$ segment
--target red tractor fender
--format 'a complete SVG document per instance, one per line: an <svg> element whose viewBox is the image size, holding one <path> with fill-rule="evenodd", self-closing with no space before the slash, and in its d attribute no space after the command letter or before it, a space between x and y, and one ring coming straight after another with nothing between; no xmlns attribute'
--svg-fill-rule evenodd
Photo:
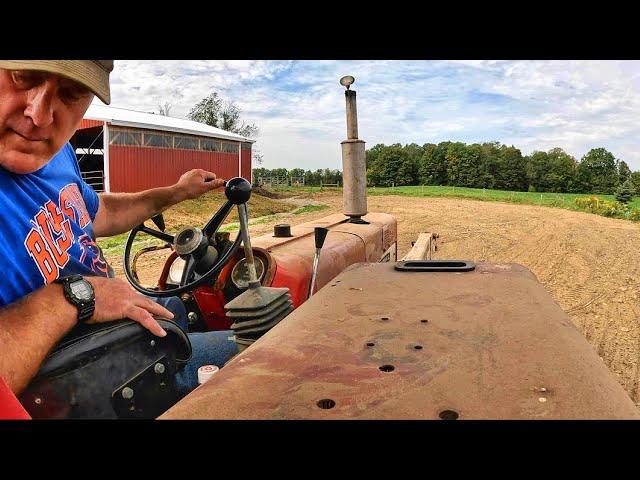
<svg viewBox="0 0 640 480"><path fill-rule="evenodd" d="M1 376L0 379L0 420L21 420L32 419L20 403L14 394L5 382Z"/></svg>

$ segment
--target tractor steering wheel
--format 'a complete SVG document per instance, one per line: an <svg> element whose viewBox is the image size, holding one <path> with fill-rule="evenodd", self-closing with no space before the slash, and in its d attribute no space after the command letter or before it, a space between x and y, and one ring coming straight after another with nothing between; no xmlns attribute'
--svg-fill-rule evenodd
<svg viewBox="0 0 640 480"><path fill-rule="evenodd" d="M237 177L225 182L225 193L227 200L211 218L204 228L187 227L174 236L149 228L142 224L132 230L129 235L125 248L123 261L125 275L134 289L145 295L157 297L166 297L175 296L190 291L207 282L221 271L224 266L229 262L233 254L239 246L243 238L240 231L232 246L228 248L218 257L217 252L210 246L210 242L234 206L246 203L250 198L252 189L251 184L243 178ZM186 262L179 287L166 290L158 291L143 287L131 269L130 260L131 250L135 237L141 231L169 243L182 259ZM200 275L195 281L187 282L194 271Z"/></svg>

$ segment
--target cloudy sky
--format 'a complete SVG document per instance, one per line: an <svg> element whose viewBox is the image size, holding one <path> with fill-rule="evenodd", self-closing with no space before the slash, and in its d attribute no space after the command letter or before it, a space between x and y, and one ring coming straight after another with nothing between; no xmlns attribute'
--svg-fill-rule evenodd
<svg viewBox="0 0 640 480"><path fill-rule="evenodd" d="M184 117L193 105L215 90L225 99L232 100L242 109L242 118L260 127L257 146L264 156L264 168L341 168L340 142L346 137L343 87L337 82L342 75L353 75L357 80L352 88L358 92L359 136L371 147L378 143L436 143L447 140L468 142L497 141L520 148L524 154L560 146L578 159L591 148L603 146L636 170L640 170L640 62L630 61L131 61L119 60L112 75L112 105L143 111L158 111L159 103L170 102L172 116Z"/></svg>

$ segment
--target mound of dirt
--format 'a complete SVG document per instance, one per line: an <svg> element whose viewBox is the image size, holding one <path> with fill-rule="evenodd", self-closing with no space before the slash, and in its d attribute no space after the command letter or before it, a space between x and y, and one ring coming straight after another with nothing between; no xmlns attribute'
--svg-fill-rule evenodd
<svg viewBox="0 0 640 480"><path fill-rule="evenodd" d="M280 193L275 192L268 190L262 186L254 186L252 192L252 193L258 195L269 198L274 199L280 199L289 198L292 194Z"/></svg>

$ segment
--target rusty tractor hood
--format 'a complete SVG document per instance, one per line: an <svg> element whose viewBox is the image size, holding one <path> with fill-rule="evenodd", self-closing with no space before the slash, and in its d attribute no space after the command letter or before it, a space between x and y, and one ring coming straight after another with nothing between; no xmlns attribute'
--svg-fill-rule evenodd
<svg viewBox="0 0 640 480"><path fill-rule="evenodd" d="M393 263L373 264L360 263L350 267L240 355L231 360L214 378L188 395L159 418L168 419L430 419L449 418L472 419L639 419L637 408L590 345L531 272L521 265L480 263L470 272L404 272L395 270Z"/></svg>

